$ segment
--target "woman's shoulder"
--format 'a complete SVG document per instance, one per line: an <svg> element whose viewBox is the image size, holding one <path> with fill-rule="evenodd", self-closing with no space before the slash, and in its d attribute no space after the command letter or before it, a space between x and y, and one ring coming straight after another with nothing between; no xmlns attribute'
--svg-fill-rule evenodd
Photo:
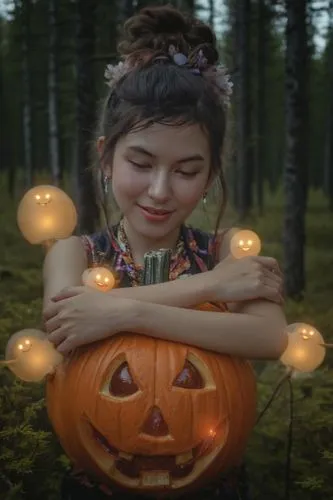
<svg viewBox="0 0 333 500"><path fill-rule="evenodd" d="M198 269L202 272L208 269L212 269L215 265L214 234L211 232L207 231L187 225L183 234L187 251L192 261L193 269Z"/></svg>
<svg viewBox="0 0 333 500"><path fill-rule="evenodd" d="M80 239L88 259L89 265L99 263L107 258L112 250L111 239L110 233L108 229L103 229L91 234L84 234L80 235Z"/></svg>
<svg viewBox="0 0 333 500"><path fill-rule="evenodd" d="M216 262L219 260L220 252L228 238L228 235L230 228L221 228L216 231L215 229L209 230L205 230L197 228L190 226L186 226L187 238L189 245L193 250L197 250L198 254L206 254L211 256L214 262Z"/></svg>
<svg viewBox="0 0 333 500"><path fill-rule="evenodd" d="M189 225L186 226L187 237L190 239L192 238L196 240L199 247L201 242L205 246L210 243L218 243L220 244L225 237L228 232L230 228L220 228L216 231L215 229L207 230L200 229Z"/></svg>
<svg viewBox="0 0 333 500"><path fill-rule="evenodd" d="M198 244L201 242L205 243L214 238L214 231L209 231L205 230L189 225L185 226L185 227L188 239L193 238L196 240Z"/></svg>

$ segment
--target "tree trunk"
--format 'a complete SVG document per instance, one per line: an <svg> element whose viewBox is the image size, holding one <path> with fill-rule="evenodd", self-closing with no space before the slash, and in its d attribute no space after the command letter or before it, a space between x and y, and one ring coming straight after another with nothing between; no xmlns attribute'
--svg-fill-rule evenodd
<svg viewBox="0 0 333 500"><path fill-rule="evenodd" d="M215 15L214 8L214 0L209 0L209 23L212 28L214 28L214 19Z"/></svg>
<svg viewBox="0 0 333 500"><path fill-rule="evenodd" d="M58 78L57 55L58 36L57 19L57 4L56 0L49 0L49 48L48 61L49 65L48 70L48 108L49 130L49 158L51 169L53 183L58 187L61 183L62 173L60 164L59 143L60 145L59 136L58 103L58 93L59 85Z"/></svg>
<svg viewBox="0 0 333 500"><path fill-rule="evenodd" d="M23 111L23 132L24 154L24 171L25 185L27 188L31 187L33 181L32 148L32 114L31 91L31 82L30 59L30 36L31 38L30 27L31 0L24 0L22 3L22 32L21 45L22 61L21 65L22 71L22 89Z"/></svg>
<svg viewBox="0 0 333 500"><path fill-rule="evenodd" d="M5 125L5 117L6 111L4 89L4 65L3 40L4 20L0 17L0 109L2 110L0 114L0 171L1 175L8 166L8 160L9 160L7 144L7 135Z"/></svg>
<svg viewBox="0 0 333 500"><path fill-rule="evenodd" d="M134 13L134 9L133 0L126 0L122 2L123 8L123 15L125 20L131 17Z"/></svg>
<svg viewBox="0 0 333 500"><path fill-rule="evenodd" d="M77 26L76 49L77 73L77 99L76 104L77 126L77 134L75 146L75 171L76 193L78 208L78 227L80 232L91 233L95 231L99 218L99 210L94 187L94 181L93 172L90 165L91 159L91 143L94 138L95 114L96 103L94 82L95 78L94 71L93 58L95 50L95 16L97 0L77 0Z"/></svg>
<svg viewBox="0 0 333 500"><path fill-rule="evenodd" d="M237 210L241 220L245 219L249 213L252 207L252 160L251 156L250 125L250 98L251 94L250 89L250 33L249 33L251 5L249 0L239 0L236 5L236 31L237 43L236 58L237 74L236 123L237 131L236 136L238 185Z"/></svg>
<svg viewBox="0 0 333 500"><path fill-rule="evenodd" d="M134 12L134 5L133 0L118 0L117 7L117 14L118 23L122 26L126 20L132 16L133 16Z"/></svg>
<svg viewBox="0 0 333 500"><path fill-rule="evenodd" d="M333 213L333 100L332 93L330 91L327 121L326 144L325 166L324 177L325 194L327 195L329 202L329 208ZM328 51L327 58L328 62L327 66L328 88L332 90L333 80L333 0L331 0L329 6L329 15L330 21L328 41Z"/></svg>
<svg viewBox="0 0 333 500"><path fill-rule="evenodd" d="M258 20L257 25L258 29L257 42L257 102L256 119L257 123L256 152L256 179L257 201L260 215L263 215L264 207L264 156L265 112L265 102L266 74L265 70L266 64L266 45L265 12L265 0L258 0Z"/></svg>
<svg viewBox="0 0 333 500"><path fill-rule="evenodd" d="M183 11L187 11L192 15L196 14L195 13L196 7L196 1L194 0L176 0L176 7L181 10Z"/></svg>
<svg viewBox="0 0 333 500"><path fill-rule="evenodd" d="M284 253L285 285L287 296L299 301L302 297L305 286L305 271L304 267L305 237L306 185L307 178L306 157L306 132L307 110L306 88L307 76L307 37L306 22L307 0L286 0L287 17L286 38L286 78L285 82L286 102L286 152L284 174L285 206L283 236Z"/></svg>

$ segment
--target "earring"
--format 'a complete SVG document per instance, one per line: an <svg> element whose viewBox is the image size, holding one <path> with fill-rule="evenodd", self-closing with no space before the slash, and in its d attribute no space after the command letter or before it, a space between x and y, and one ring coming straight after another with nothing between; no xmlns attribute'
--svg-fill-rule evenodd
<svg viewBox="0 0 333 500"><path fill-rule="evenodd" d="M102 179L102 188L104 192L105 195L109 194L108 193L109 183L110 179L109 176L105 175L104 176Z"/></svg>
<svg viewBox="0 0 333 500"><path fill-rule="evenodd" d="M202 200L205 206L207 203L207 192L204 192L203 195Z"/></svg>

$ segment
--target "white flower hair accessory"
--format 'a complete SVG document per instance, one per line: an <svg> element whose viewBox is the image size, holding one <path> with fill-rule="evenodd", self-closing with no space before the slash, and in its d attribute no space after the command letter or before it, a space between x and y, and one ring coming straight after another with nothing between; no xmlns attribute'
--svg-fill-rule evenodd
<svg viewBox="0 0 333 500"><path fill-rule="evenodd" d="M212 84L216 86L223 95L223 100L226 106L229 107L232 94L233 94L233 88L234 84L233 83L226 67L222 65L217 65L209 68L201 74L210 80Z"/></svg>
<svg viewBox="0 0 333 500"><path fill-rule="evenodd" d="M129 65L125 62L120 61L117 65L108 64L105 69L104 76L106 80L106 84L111 88L124 76L128 73L130 69Z"/></svg>

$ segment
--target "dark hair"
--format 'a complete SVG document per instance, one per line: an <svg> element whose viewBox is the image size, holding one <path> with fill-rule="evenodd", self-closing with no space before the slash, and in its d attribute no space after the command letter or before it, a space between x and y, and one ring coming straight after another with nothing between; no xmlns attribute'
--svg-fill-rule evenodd
<svg viewBox="0 0 333 500"><path fill-rule="evenodd" d="M100 125L100 134L106 137L103 159L112 157L116 144L121 137L134 130L148 127L154 123L166 124L171 126L186 124L199 124L208 136L211 153L211 173L217 176L222 192L222 198L216 224L217 232L227 201L226 185L222 168L222 153L226 127L225 110L221 98L208 80L184 67L176 65L168 54L168 46L173 45L181 52L188 57L189 63L194 62L201 49L209 64L215 65L218 60L215 36L210 27L198 20L186 16L171 6L143 8L138 14L127 20L124 26L124 36L119 45L119 52L133 69L120 79L112 86L104 104Z"/></svg>

